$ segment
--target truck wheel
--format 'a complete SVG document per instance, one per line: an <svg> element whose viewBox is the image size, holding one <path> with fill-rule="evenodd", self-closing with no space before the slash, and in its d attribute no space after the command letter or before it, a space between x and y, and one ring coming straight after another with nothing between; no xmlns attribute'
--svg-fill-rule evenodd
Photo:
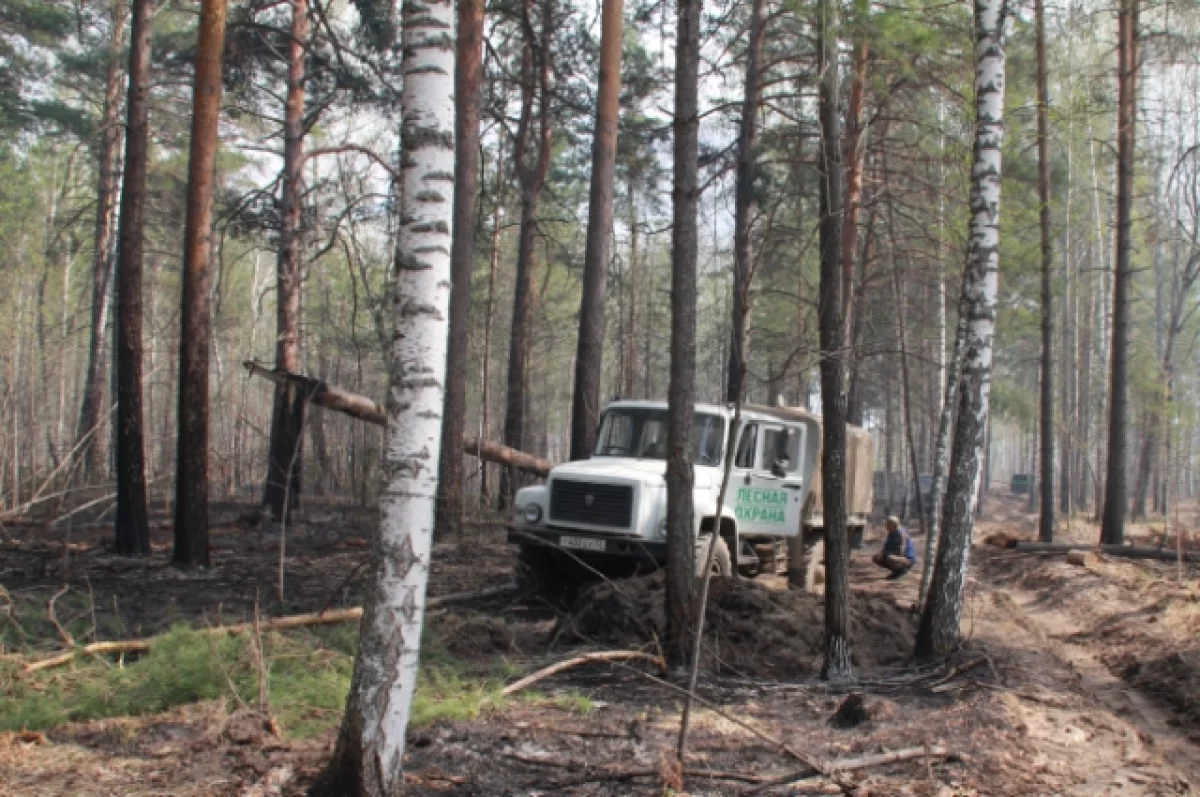
<svg viewBox="0 0 1200 797"><path fill-rule="evenodd" d="M723 538L718 537L712 563L712 576L717 577L727 577L732 575L731 557L727 544ZM710 535L705 535L697 538L695 545L695 561L696 575L698 579L704 577L703 569L708 551Z"/></svg>
<svg viewBox="0 0 1200 797"><path fill-rule="evenodd" d="M572 588L572 582L569 575L575 568L569 567L556 556L553 550L543 546L533 545L520 545L516 570L516 578L519 590L525 594L538 597L552 604L558 605L568 602Z"/></svg>
<svg viewBox="0 0 1200 797"><path fill-rule="evenodd" d="M825 542L822 536L813 544L812 548L806 551L806 557L804 579L804 590L811 593L817 591L818 586L823 586L825 581Z"/></svg>

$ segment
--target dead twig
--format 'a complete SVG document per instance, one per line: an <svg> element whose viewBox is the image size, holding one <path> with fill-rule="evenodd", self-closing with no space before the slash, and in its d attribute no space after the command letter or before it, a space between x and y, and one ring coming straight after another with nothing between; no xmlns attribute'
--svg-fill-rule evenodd
<svg viewBox="0 0 1200 797"><path fill-rule="evenodd" d="M942 692L952 688L949 682L983 664L988 661L987 657L981 656L963 664L952 668L946 675L929 684L931 691L936 692Z"/></svg>
<svg viewBox="0 0 1200 797"><path fill-rule="evenodd" d="M666 672L665 661L660 657L639 651L601 651L584 654L580 656L558 662L529 675L505 687L501 694L507 696L513 694L541 680L568 669L588 663L601 661L610 662L619 662L633 660L644 660L655 664L661 671Z"/></svg>
<svg viewBox="0 0 1200 797"><path fill-rule="evenodd" d="M330 606L338 593L342 591L371 559L371 556L366 556L353 567L351 571L334 589L329 592L326 598L322 603L320 608L317 614L323 614Z"/></svg>
<svg viewBox="0 0 1200 797"><path fill-rule="evenodd" d="M55 605L57 599L64 595L70 589L69 585L64 585L49 599L48 606L48 617L57 630L68 647L73 648L76 646L76 642L72 635L63 627L56 616Z"/></svg>

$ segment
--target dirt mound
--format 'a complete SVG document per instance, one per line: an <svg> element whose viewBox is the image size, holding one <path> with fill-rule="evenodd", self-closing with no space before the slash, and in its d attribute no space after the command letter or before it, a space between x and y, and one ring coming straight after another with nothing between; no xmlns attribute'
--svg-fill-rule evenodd
<svg viewBox="0 0 1200 797"><path fill-rule="evenodd" d="M768 589L750 581L735 579L713 579L705 630L704 667L721 674L784 679L808 678L818 675L823 653L823 597L801 592ZM665 631L665 579L661 572L644 577L596 584L584 590L556 631L561 642L628 646L648 643ZM852 596L850 609L852 654L855 665L868 670L901 664L910 657L914 641L912 619L887 598L857 594Z"/></svg>
<svg viewBox="0 0 1200 797"><path fill-rule="evenodd" d="M1117 675L1164 702L1177 712L1181 726L1188 730L1191 741L1200 743L1200 647L1189 650L1172 652L1168 655L1146 660L1127 652L1103 657L1105 662Z"/></svg>

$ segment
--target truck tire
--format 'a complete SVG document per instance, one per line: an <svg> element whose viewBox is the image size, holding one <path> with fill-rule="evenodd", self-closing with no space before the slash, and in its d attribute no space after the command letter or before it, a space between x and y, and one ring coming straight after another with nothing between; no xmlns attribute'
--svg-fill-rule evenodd
<svg viewBox="0 0 1200 797"><path fill-rule="evenodd" d="M806 550L804 581L803 586L805 591L810 593L817 592L819 587L823 587L825 580L825 542L822 534L814 543L810 549Z"/></svg>
<svg viewBox="0 0 1200 797"><path fill-rule="evenodd" d="M732 573L732 560L727 544L723 538L718 537L714 553L712 573L713 577L729 577ZM703 569L708 551L710 535L704 535L697 538L695 545L695 560L696 576L699 580L704 576Z"/></svg>
<svg viewBox="0 0 1200 797"><path fill-rule="evenodd" d="M519 548L516 570L516 579L520 592L531 597L536 597L558 606L569 602L575 583L570 574L577 568L569 566L574 563L563 562L553 550L545 546L521 544Z"/></svg>

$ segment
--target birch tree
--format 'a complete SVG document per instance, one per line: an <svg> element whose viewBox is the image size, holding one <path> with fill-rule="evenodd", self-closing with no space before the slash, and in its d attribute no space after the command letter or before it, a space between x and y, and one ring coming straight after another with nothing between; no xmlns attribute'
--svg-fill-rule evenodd
<svg viewBox="0 0 1200 797"><path fill-rule="evenodd" d="M959 405L943 512L943 534L918 632L916 651L918 658L948 654L958 643L970 546L983 463L991 383L992 351L999 272L999 224L1005 83L1007 0L975 0L974 15L976 39L976 127L969 206L968 251L959 310L965 316Z"/></svg>
<svg viewBox="0 0 1200 797"><path fill-rule="evenodd" d="M403 15L400 211L394 278L388 303L394 325L391 343L380 528L372 550L372 568L360 631L361 641L343 722L333 757L316 793L389 797L403 790L402 761L412 698L416 684L435 513L448 337L455 144L455 87L454 6L450 0L405 3Z"/></svg>

